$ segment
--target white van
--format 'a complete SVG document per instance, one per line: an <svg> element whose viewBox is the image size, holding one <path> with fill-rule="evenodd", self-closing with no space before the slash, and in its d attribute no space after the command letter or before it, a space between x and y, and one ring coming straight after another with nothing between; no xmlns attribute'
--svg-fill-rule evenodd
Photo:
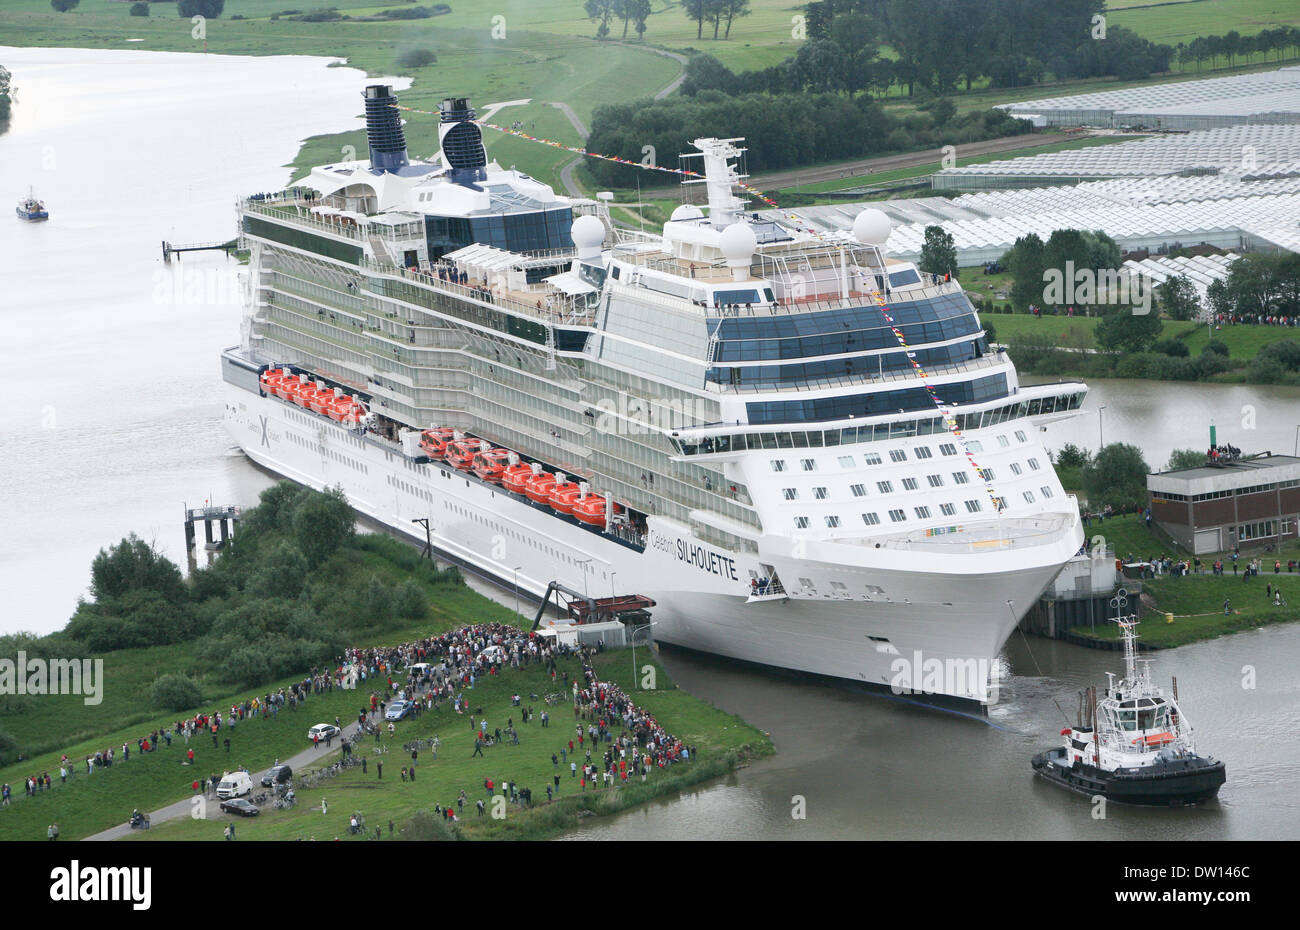
<svg viewBox="0 0 1300 930"><path fill-rule="evenodd" d="M240 797L251 793L253 786L252 780L249 774L245 772L234 772L224 776L217 787L217 796L223 800L235 797Z"/></svg>

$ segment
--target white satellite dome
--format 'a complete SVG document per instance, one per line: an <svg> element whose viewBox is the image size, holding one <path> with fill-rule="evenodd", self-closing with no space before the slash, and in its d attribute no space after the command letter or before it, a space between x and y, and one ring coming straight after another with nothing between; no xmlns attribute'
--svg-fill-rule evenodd
<svg viewBox="0 0 1300 930"><path fill-rule="evenodd" d="M757 239L751 227L744 223L738 222L730 225L722 230L719 240L719 247L730 266L735 262L742 262L747 265L757 247Z"/></svg>
<svg viewBox="0 0 1300 930"><path fill-rule="evenodd" d="M605 228L601 220L592 215L583 215L574 220L571 227L571 237L579 257L593 257L599 254L605 235Z"/></svg>
<svg viewBox="0 0 1300 930"><path fill-rule="evenodd" d="M883 247L887 241L892 230L892 224L888 216L879 209L869 208L863 210L858 214L853 223L853 236L862 244Z"/></svg>
<svg viewBox="0 0 1300 930"><path fill-rule="evenodd" d="M682 221L702 218L704 215L703 211L697 206L693 204L682 204L675 208L670 217L670 221Z"/></svg>

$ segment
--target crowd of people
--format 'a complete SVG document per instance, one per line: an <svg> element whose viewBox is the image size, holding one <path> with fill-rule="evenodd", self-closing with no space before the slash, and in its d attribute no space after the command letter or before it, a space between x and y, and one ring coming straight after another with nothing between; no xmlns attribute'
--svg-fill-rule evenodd
<svg viewBox="0 0 1300 930"><path fill-rule="evenodd" d="M1246 313L1216 314L1214 318L1215 328L1219 330L1222 326L1239 325L1265 325L1285 327L1291 327L1300 326L1300 317L1283 315L1269 315L1250 312Z"/></svg>
<svg viewBox="0 0 1300 930"><path fill-rule="evenodd" d="M282 708L295 709L311 696L341 689L369 690L367 705L359 709L358 720L364 724L398 700L410 701L413 716L447 705L457 714L467 716L479 754L488 741L519 743L514 716L490 732L482 707L471 707L470 691L478 682L531 665L543 666L555 686L572 696L574 730L555 728L557 745L551 756L554 772L544 791L548 801L560 795L564 764L580 792L620 784L693 758L696 751L668 732L648 711L637 706L617 685L599 680L590 660L600 649L570 645L499 622L472 625L400 645L348 649L330 669L316 669L293 685L222 708L176 720L170 727L157 728L120 747L109 747L86 757L87 774L129 761L132 755L149 754L179 738L187 745L181 764L195 764L191 741L210 736L214 750L245 721L275 719ZM486 802L498 793L520 808L533 806L533 788L510 779L485 780ZM470 796L463 788L454 802L434 805L434 814L451 822L459 819ZM195 794L212 795L223 774L248 768L239 764L207 777L196 776L191 787ZM539 718L533 707L517 693L510 699L522 725ZM51 774L42 772L24 780L28 796L52 788ZM402 768L402 782L415 782L419 750L411 751L411 764ZM564 657L580 661L581 677L573 676L557 664ZM64 754L59 774L62 783L73 775L73 764ZM0 786L0 805L10 805L11 786ZM541 729L550 729L551 716L545 708L540 715ZM377 778L382 779L382 760L373 765ZM357 739L344 742L344 753L350 753ZM481 799L475 804L481 817L487 806ZM230 736L223 742L229 755Z"/></svg>

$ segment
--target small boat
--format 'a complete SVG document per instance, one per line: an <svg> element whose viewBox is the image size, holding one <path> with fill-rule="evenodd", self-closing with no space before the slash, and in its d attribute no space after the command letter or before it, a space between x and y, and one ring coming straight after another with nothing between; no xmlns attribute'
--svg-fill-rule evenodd
<svg viewBox="0 0 1300 930"><path fill-rule="evenodd" d="M335 388L333 399L327 408L326 413L330 418L346 425L355 426L368 412L364 404L353 395L345 395L341 388Z"/></svg>
<svg viewBox="0 0 1300 930"><path fill-rule="evenodd" d="M314 381L316 392L307 398L307 407L314 412L323 415L327 415L329 410L332 406L336 396L333 390L326 387L323 381Z"/></svg>
<svg viewBox="0 0 1300 930"><path fill-rule="evenodd" d="M456 436L456 430L446 427L441 427L424 430L419 444L422 451L432 459L440 460L445 457L448 445Z"/></svg>
<svg viewBox="0 0 1300 930"><path fill-rule="evenodd" d="M543 471L540 464L534 463L534 474L525 481L524 494L531 500L537 503L549 505L550 499L550 491L556 481L556 475Z"/></svg>
<svg viewBox="0 0 1300 930"><path fill-rule="evenodd" d="M20 200L16 208L16 213L19 218L30 221L40 221L48 219L48 213L43 202L36 198L30 189L28 195Z"/></svg>
<svg viewBox="0 0 1300 930"><path fill-rule="evenodd" d="M272 395L276 395L281 383L286 376L280 369L270 368L262 372L260 379L262 390L268 394Z"/></svg>
<svg viewBox="0 0 1300 930"><path fill-rule="evenodd" d="M1150 660L1137 658L1137 617L1121 614L1128 595L1121 589L1117 598L1121 613L1116 621L1120 627L1125 649L1125 675L1117 684L1111 672L1104 699L1098 702L1095 689L1090 689L1086 720L1061 730L1063 746L1035 755L1030 763L1035 773L1052 783L1089 796L1100 796L1122 803L1147 806L1186 806L1214 799L1227 778L1224 762L1196 754L1191 726L1178 704L1176 679L1170 696L1150 680Z"/></svg>
<svg viewBox="0 0 1300 930"><path fill-rule="evenodd" d="M582 494L585 483L581 485L567 480L567 476L559 475L556 482L552 487L549 497L549 504L556 512L568 515L572 513L573 507Z"/></svg>
<svg viewBox="0 0 1300 930"><path fill-rule="evenodd" d="M505 489L517 494L524 494L526 483L533 473L532 467L524 463L517 463L506 466L502 478L502 484Z"/></svg>
<svg viewBox="0 0 1300 930"><path fill-rule="evenodd" d="M508 450L501 448L493 448L486 451L480 451L473 456L472 468L476 475L482 480L497 484L502 483L505 471L513 454Z"/></svg>
<svg viewBox="0 0 1300 930"><path fill-rule="evenodd" d="M276 396L286 400L290 399L292 392L296 389L295 385L299 382L288 367L280 369L281 378L271 380L271 390Z"/></svg>
<svg viewBox="0 0 1300 930"><path fill-rule="evenodd" d="M604 496L596 494L588 494L574 504L572 513L577 520L585 524L605 529L607 525L607 513L621 514L623 510L622 506L616 503L607 506L607 500Z"/></svg>
<svg viewBox="0 0 1300 930"><path fill-rule="evenodd" d="M484 443L477 439L460 439L452 442L447 446L446 461L456 469L467 471L471 469L474 457L481 450Z"/></svg>

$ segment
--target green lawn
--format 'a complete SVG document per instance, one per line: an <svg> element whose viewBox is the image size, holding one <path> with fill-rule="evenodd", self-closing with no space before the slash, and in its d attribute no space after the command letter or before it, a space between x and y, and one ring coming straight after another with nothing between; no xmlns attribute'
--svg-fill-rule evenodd
<svg viewBox="0 0 1300 930"><path fill-rule="evenodd" d="M1132 0L1112 0L1108 3L1107 24L1123 26L1154 42L1175 45L1203 35L1222 35L1234 29L1244 35L1253 35L1264 29L1300 22L1300 9L1286 0L1190 0L1180 3L1157 3ZM1254 55L1254 61L1262 61L1262 55Z"/></svg>
<svg viewBox="0 0 1300 930"><path fill-rule="evenodd" d="M578 808L610 813L630 799L618 797L619 791L582 787L567 765L554 766L550 757L573 739L577 747L573 706L566 701L551 707L529 696L565 690L536 665L476 684L471 692L476 720L486 718L490 729L503 728L512 717L521 741L487 747L482 757L475 757L471 715L460 716L447 706L398 723L395 737L382 739L391 751L379 756L371 739L357 751L367 758L367 773L355 767L319 786L298 791L299 806L286 812L267 807L259 817L236 822L238 840L373 839L377 825L387 839L390 820L400 829L419 811L430 811L435 804L453 805L463 788L468 798L460 820L466 838L540 838L576 824ZM638 650L637 666L654 665L660 690L638 691L633 699L648 709L668 730L699 750L699 760L650 775L646 786L631 780L633 800L663 790L676 790L698 777L708 777L728 769L735 755L771 752L771 742L759 731L675 688L649 651ZM227 817L212 810L209 820L184 819L161 824L132 838L148 840L220 840ZM478 818L474 803L480 797L490 804L484 784L488 777L498 784L509 779L534 791L534 810L507 805L504 819ZM631 652L609 651L596 658L599 677L630 688ZM439 736L438 759L421 751L415 782L403 782L399 771L412 761L401 746L410 739ZM538 720L521 725L519 708L511 707L510 698L516 692L539 713L544 709L552 715L548 729ZM352 837L346 828L351 813L362 811L368 830L365 837ZM547 805L545 788L559 774L559 804ZM558 667L573 678L581 672L576 660L563 660ZM571 754L568 758L582 764L584 755ZM337 750L326 757L331 761L341 755ZM592 755L598 763L603 747ZM376 763L383 761L382 780Z"/></svg>

